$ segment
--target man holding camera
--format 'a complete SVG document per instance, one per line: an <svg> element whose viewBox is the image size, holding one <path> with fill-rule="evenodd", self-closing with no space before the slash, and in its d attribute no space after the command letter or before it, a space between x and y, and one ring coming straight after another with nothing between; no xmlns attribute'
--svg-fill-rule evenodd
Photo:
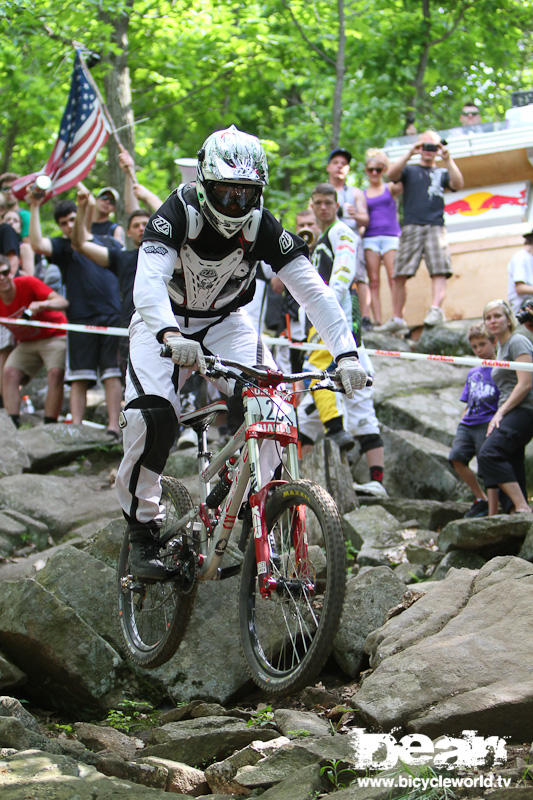
<svg viewBox="0 0 533 800"><path fill-rule="evenodd" d="M392 294L393 318L375 330L390 333L407 333L409 329L403 318L403 311L406 300L406 281L416 273L423 256L430 276L432 284L432 305L424 320L424 325L433 326L445 320L441 307L446 293L446 280L452 275L450 255L448 249L444 224L444 189L458 190L463 187L463 176L448 151L446 144L435 131L429 130L424 132L408 152L389 167L388 179L403 183L403 224L395 265ZM419 164L407 164L414 155L420 156ZM444 166L436 166L437 156L442 160Z"/></svg>

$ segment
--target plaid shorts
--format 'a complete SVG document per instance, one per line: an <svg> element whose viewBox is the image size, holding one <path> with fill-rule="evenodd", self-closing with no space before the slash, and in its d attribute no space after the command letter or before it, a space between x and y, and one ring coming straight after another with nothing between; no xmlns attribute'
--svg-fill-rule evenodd
<svg viewBox="0 0 533 800"><path fill-rule="evenodd" d="M430 276L443 275L448 278L452 273L450 254L448 248L445 226L421 225L405 225L402 229L400 240L395 262L394 276L412 277L416 272L423 256Z"/></svg>

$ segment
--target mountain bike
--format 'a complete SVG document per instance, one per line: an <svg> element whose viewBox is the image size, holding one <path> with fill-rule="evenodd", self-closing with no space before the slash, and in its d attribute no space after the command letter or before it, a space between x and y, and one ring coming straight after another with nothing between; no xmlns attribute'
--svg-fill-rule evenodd
<svg viewBox="0 0 533 800"><path fill-rule="evenodd" d="M207 357L207 378L233 379L242 397L244 421L228 442L213 456L208 449L207 429L227 407L221 400L180 416L180 422L193 428L198 436L197 458L201 502L194 504L185 486L176 478L162 477L161 520L159 534L160 556L169 570L169 579L157 581L139 580L129 569L129 540L126 532L121 549L118 568L118 600L120 624L129 659L140 666L153 668L167 661L176 650L186 630L200 582L227 578L240 572L239 621L242 650L253 682L270 694L294 691L313 681L329 656L340 619L345 591L345 547L339 511L330 495L318 484L299 478L296 408L291 404L292 384L303 379L316 379L313 389L340 390L333 376L325 371L287 374L261 367L249 367L234 361ZM240 565L220 566L237 519L242 522L238 545L243 555ZM277 463L275 477L261 475L263 453Z"/></svg>

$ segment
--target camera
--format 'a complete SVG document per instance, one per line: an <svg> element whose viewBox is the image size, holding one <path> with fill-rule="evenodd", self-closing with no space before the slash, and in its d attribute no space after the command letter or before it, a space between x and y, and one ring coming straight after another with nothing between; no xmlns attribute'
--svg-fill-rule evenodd
<svg viewBox="0 0 533 800"><path fill-rule="evenodd" d="M533 323L533 301L529 301L517 311L516 316L517 319L520 324Z"/></svg>
<svg viewBox="0 0 533 800"><path fill-rule="evenodd" d="M27 320L31 320L33 316L33 311L28 308L24 309L24 310L21 315L23 319Z"/></svg>
<svg viewBox="0 0 533 800"><path fill-rule="evenodd" d="M435 152L438 150L439 146L438 144L430 143L423 143L422 146L422 150L428 152Z"/></svg>

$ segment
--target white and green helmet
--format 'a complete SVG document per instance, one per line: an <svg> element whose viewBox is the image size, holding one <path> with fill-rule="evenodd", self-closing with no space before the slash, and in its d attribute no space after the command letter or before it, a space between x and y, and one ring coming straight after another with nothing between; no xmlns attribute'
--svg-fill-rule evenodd
<svg viewBox="0 0 533 800"><path fill-rule="evenodd" d="M240 131L233 125L227 129L214 132L207 138L198 154L197 178L196 189L202 211L212 226L225 237L229 238L242 229L255 212L262 212L262 189L268 182L268 169L265 152L257 137Z"/></svg>

